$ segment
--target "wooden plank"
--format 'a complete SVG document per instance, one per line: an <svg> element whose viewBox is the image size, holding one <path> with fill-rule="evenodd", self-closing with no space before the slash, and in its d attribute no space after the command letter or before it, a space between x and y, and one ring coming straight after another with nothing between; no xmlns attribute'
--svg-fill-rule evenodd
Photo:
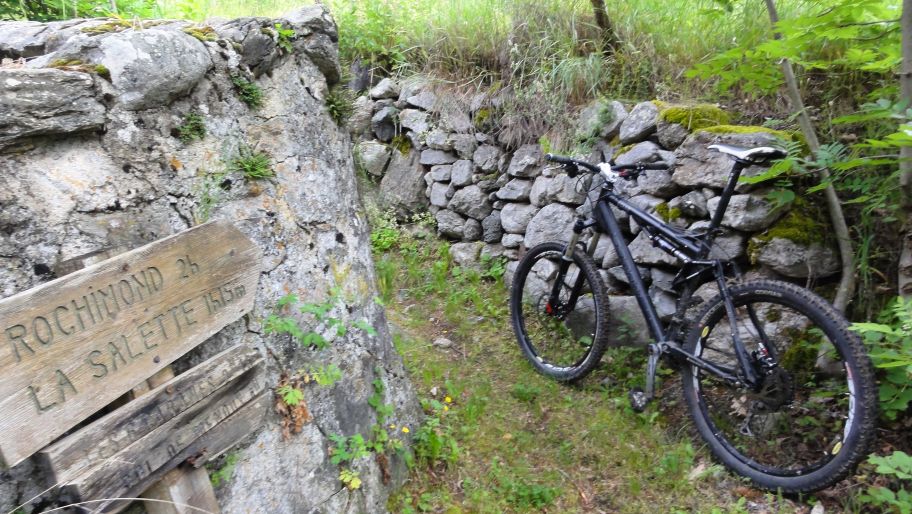
<svg viewBox="0 0 912 514"><path fill-rule="evenodd" d="M0 466L15 465L93 413L161 369L252 308L261 265L261 253L250 240L228 222L220 221L202 225L96 264L0 301Z"/></svg>
<svg viewBox="0 0 912 514"><path fill-rule="evenodd" d="M37 456L48 473L51 483L62 483L70 481L88 468L114 456L119 452L204 399L261 363L263 358L256 349L245 345L237 345L224 351L89 425L59 440L40 451Z"/></svg>
<svg viewBox="0 0 912 514"><path fill-rule="evenodd" d="M206 463L227 451L259 427L273 402L273 392L267 390L234 412L230 416L203 433L197 433L197 438L171 457L155 470L147 473L143 470L146 463L142 462L133 465L123 462L120 457L133 458L132 456L125 455L106 461L100 470L93 470L77 481L81 483L94 483L88 499L100 499L122 497L136 497L179 465L200 468ZM95 512L117 512L128 506L129 502L120 501L93 505ZM155 457L163 457L162 452L155 450ZM135 470L142 471L137 474L125 476ZM107 482L101 477L111 477L111 481ZM135 454L126 449L125 454Z"/></svg>
<svg viewBox="0 0 912 514"><path fill-rule="evenodd" d="M165 423L155 428L143 437L66 485L66 489L84 500L116 497L131 489L155 471L164 467L183 449L193 444L201 435L225 420L233 413L258 396L266 387L265 378L258 368L254 368L233 382L223 387Z"/></svg>
<svg viewBox="0 0 912 514"><path fill-rule="evenodd" d="M205 468L179 467L167 472L164 477L144 492L142 497L159 501L142 502L147 514L201 514L201 511L218 514L220 510L209 476Z"/></svg>

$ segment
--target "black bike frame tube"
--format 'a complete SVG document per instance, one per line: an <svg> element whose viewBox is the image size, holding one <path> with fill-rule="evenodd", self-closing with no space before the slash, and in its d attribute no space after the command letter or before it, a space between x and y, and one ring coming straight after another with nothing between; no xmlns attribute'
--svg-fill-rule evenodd
<svg viewBox="0 0 912 514"><path fill-rule="evenodd" d="M617 220L608 203L601 201L596 204L595 215L599 230L609 235L614 245L623 268L628 278L632 290L655 342L663 341L663 331L659 317L649 297L645 286L623 236Z"/></svg>
<svg viewBox="0 0 912 514"><path fill-rule="evenodd" d="M745 165L742 161L735 161L729 176L728 181L720 196L720 201L712 217L708 230L710 234L709 239L710 246L713 238L713 233L720 225L725 212L736 187L741 172Z"/></svg>
<svg viewBox="0 0 912 514"><path fill-rule="evenodd" d="M662 236L685 251L692 258L697 258L701 252L700 248L696 246L691 242L681 238L664 224L648 213L624 199L613 194L609 193L604 199L626 212L635 219L640 226L647 226L659 233Z"/></svg>

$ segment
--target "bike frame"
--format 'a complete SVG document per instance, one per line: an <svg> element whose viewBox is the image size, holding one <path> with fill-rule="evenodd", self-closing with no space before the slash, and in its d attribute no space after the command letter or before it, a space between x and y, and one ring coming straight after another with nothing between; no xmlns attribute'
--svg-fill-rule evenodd
<svg viewBox="0 0 912 514"><path fill-rule="evenodd" d="M596 233L590 242L588 252L593 253L601 232L611 238L634 295L655 343L649 345L646 400L652 399L654 391L654 378L658 359L663 353L668 353L723 379L733 385L756 388L761 381L753 365L754 359L742 342L736 330L732 330L733 344L740 369L725 369L688 352L682 348L679 333L685 322L684 317L694 291L711 278L715 279L724 301L730 326L737 326L734 305L726 283L726 269L733 277L741 276L737 266L728 260L709 258L713 243L741 172L751 161L736 159L707 231L700 236L673 228L614 192L612 184L607 182L594 206L594 221L587 222L580 218L573 229L573 235L563 258L552 296L554 300L583 229L595 225ZM647 235L654 245L682 261L683 265L673 283L674 290L680 293L677 311L665 328L662 323L627 245L612 206L628 213ZM776 358L753 308L748 307L749 316L759 332L760 341L759 356ZM582 278L578 278L565 310L571 311L581 291Z"/></svg>

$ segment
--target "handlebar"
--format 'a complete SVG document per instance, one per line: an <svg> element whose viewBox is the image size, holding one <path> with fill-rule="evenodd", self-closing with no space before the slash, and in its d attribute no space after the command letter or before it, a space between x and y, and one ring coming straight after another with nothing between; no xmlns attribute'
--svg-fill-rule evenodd
<svg viewBox="0 0 912 514"><path fill-rule="evenodd" d="M666 170L671 167L665 162L643 163L642 162L622 165L611 165L611 170L617 172L620 177L625 178L634 178L642 172L648 170ZM544 156L547 161L560 164L566 168L569 176L572 178L578 174L579 167L583 167L594 173L602 172L599 167L586 162L575 159L569 157L556 155L548 153Z"/></svg>

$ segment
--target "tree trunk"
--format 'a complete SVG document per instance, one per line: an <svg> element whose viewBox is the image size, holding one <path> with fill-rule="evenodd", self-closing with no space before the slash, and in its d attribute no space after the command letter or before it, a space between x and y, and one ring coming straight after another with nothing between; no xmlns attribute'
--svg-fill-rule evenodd
<svg viewBox="0 0 912 514"><path fill-rule="evenodd" d="M823 168L818 171L820 181L826 184L824 194L826 203L841 257L842 271L841 277L833 304L839 311L844 312L854 292L855 286L855 279L854 256L850 235L841 206L839 199L834 188L830 183L830 174L828 169ZM806 139L812 154L816 155L821 147L814 128L805 108L791 62L785 58L780 61L786 85L786 92L793 112L797 113L799 125ZM774 0L765 0L771 22L774 26L779 20L775 5ZM781 38L781 34L776 30L773 36L777 39Z"/></svg>
<svg viewBox="0 0 912 514"><path fill-rule="evenodd" d="M900 159L899 166L900 174L901 204L906 220L901 239L901 251L898 272L898 294L908 299L912 296L912 147L904 146L900 148ZM900 22L901 26L901 40L902 60L900 78L901 99L907 107L912 106L912 0L904 0Z"/></svg>
<svg viewBox="0 0 912 514"><path fill-rule="evenodd" d="M602 51L606 54L613 53L616 49L618 40L606 10L604 0L591 0L595 17L596 23L601 30L604 47Z"/></svg>

